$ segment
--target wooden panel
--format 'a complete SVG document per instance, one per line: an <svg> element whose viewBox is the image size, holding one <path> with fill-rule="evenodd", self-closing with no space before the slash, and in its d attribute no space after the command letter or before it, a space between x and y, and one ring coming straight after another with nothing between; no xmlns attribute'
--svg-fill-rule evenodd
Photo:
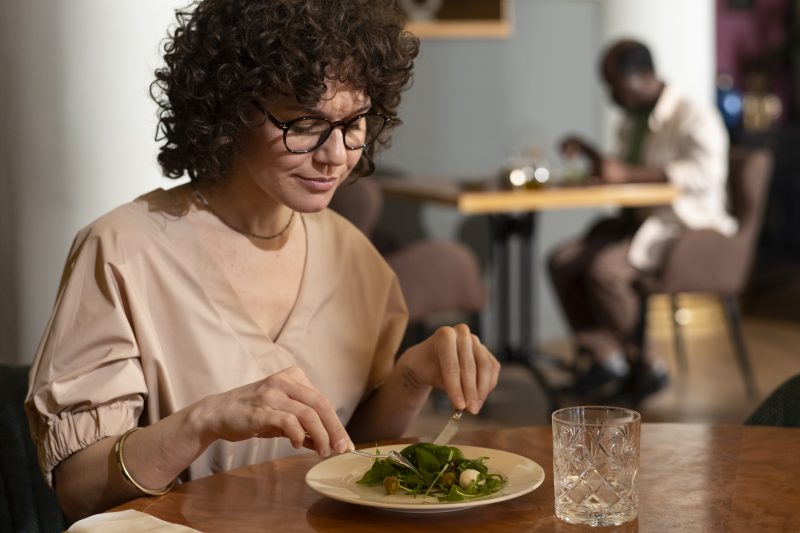
<svg viewBox="0 0 800 533"><path fill-rule="evenodd" d="M501 0L444 0L441 8L437 13L437 19L443 21L456 19L457 20L499 20L504 16L505 2Z"/></svg>
<svg viewBox="0 0 800 533"><path fill-rule="evenodd" d="M407 29L421 38L504 38L509 36L511 32L511 10L508 0L445 0L433 21L411 20Z"/></svg>

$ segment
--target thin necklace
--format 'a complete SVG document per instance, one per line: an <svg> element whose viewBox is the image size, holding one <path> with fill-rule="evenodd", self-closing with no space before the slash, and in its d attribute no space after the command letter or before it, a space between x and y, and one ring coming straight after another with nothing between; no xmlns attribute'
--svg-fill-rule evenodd
<svg viewBox="0 0 800 533"><path fill-rule="evenodd" d="M283 228L275 234L269 235L260 235L237 227L231 224L227 221L212 207L204 196L200 192L193 184L192 189L195 195L205 207L227 227L241 234L254 238L262 240L273 240L283 235L288 230L292 223L295 213L292 209L289 220Z"/></svg>

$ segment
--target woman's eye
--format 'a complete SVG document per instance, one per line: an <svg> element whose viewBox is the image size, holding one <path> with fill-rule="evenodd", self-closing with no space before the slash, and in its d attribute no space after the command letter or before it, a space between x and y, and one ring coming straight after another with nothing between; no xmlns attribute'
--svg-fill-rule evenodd
<svg viewBox="0 0 800 533"><path fill-rule="evenodd" d="M349 130L360 131L364 131L366 128L366 120L362 117L349 124L348 128Z"/></svg>
<svg viewBox="0 0 800 533"><path fill-rule="evenodd" d="M327 131L328 127L328 123L316 122L304 122L293 125L291 129L291 133L301 135L316 135L321 134Z"/></svg>

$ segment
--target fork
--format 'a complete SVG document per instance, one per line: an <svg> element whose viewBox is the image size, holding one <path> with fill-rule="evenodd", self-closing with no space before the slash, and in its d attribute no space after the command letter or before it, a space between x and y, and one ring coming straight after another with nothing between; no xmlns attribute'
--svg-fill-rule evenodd
<svg viewBox="0 0 800 533"><path fill-rule="evenodd" d="M425 478L419 470L410 461L397 451L392 450L385 453L373 453L362 450L353 450L349 453L365 457L376 458L385 458L396 464L403 466L409 469L421 479L424 480Z"/></svg>

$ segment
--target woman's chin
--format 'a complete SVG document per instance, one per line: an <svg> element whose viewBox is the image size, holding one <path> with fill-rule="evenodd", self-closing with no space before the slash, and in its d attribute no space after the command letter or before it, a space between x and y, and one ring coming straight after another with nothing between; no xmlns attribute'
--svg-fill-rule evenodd
<svg viewBox="0 0 800 533"><path fill-rule="evenodd" d="M318 197L302 199L287 205L291 208L300 213L314 213L319 212L327 208L332 198L332 194L325 194Z"/></svg>

